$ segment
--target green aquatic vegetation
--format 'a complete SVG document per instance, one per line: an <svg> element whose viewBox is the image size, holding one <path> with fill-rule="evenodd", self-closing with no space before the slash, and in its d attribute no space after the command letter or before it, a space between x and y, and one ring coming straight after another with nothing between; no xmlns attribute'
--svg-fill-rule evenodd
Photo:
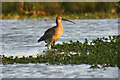
<svg viewBox="0 0 120 80"><path fill-rule="evenodd" d="M68 54L71 52L75 52L80 54L80 56L79 57L82 63L91 64L97 63L98 64L110 64L110 66L114 66L117 65L118 67L118 54L120 53L118 53L120 41L119 39L120 35L115 35L113 36L109 36L108 38L102 37L104 38L98 38L95 40L94 40L88 44L88 40L86 38L84 43L80 43L79 41L75 42L70 41L70 43L68 43L62 42L64 43L60 45L60 44L55 45L55 47L54 48L59 51L62 50L60 51L65 51L65 53L67 49ZM75 64L73 63L77 64L78 62L77 56L75 59L75 62L73 57L75 56L70 55L72 56L71 61L72 64ZM87 57L84 57L85 56Z"/></svg>
<svg viewBox="0 0 120 80"><path fill-rule="evenodd" d="M92 65L90 68L96 69L94 68L99 68L101 67L96 64Z"/></svg>
<svg viewBox="0 0 120 80"><path fill-rule="evenodd" d="M69 42L68 43L64 42L61 44L57 44L51 48L56 50L54 51L50 50L51 53L60 52L64 52L64 54L59 54L55 55L57 54L45 55L37 55L37 57L30 56L26 57L22 56L24 57L18 58L16 55L15 59L13 56L7 57L3 55L1 55L2 62L4 65L18 63L24 64L31 63L44 63L52 65L69 65L67 64L75 65L84 64L88 64L92 65L91 68L97 68L98 64L102 66L102 68L108 67L109 66L114 67L116 66L120 68L120 64L118 60L120 58L119 54L120 56L120 35L113 35L115 36L110 36L106 38L105 37L101 38L98 38L94 40L91 40L93 41L89 43L91 44L89 44L87 39L86 38L84 43L82 43L79 41L73 42L72 40ZM71 54L71 52L77 53L75 54Z"/></svg>

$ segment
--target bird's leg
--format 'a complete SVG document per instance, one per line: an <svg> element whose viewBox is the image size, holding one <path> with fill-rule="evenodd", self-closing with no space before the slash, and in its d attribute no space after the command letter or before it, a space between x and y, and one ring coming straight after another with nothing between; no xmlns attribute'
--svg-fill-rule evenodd
<svg viewBox="0 0 120 80"><path fill-rule="evenodd" d="M55 47L55 41L53 41L51 47L52 49L53 47L55 52L55 50L54 45Z"/></svg>
<svg viewBox="0 0 120 80"><path fill-rule="evenodd" d="M49 48L50 42L48 41L45 42L48 43L44 46L47 46L47 49L49 52Z"/></svg>
<svg viewBox="0 0 120 80"><path fill-rule="evenodd" d="M54 45L55 46L55 40L53 43L53 47ZM55 47L54 47L54 51L55 51Z"/></svg>
<svg viewBox="0 0 120 80"><path fill-rule="evenodd" d="M53 46L55 46L55 41L53 41Z"/></svg>
<svg viewBox="0 0 120 80"><path fill-rule="evenodd" d="M47 43L47 49L49 52L49 43Z"/></svg>

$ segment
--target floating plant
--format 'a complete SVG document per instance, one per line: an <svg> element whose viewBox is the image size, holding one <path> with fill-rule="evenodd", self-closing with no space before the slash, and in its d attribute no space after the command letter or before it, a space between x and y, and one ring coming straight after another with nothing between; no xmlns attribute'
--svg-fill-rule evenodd
<svg viewBox="0 0 120 80"><path fill-rule="evenodd" d="M51 65L65 65L69 64L74 65L84 64L88 64L92 65L91 68L98 68L98 64L102 66L103 68L106 67L110 66L113 67L118 66L120 69L120 65L118 60L120 57L119 58L120 50L120 35L116 35L112 36L107 37L109 38L102 37L104 38L98 38L94 40L88 44L88 40L86 38L84 43L82 43L79 41L73 42L72 40L68 43L63 42L62 44L57 44L51 48L56 50L54 51L60 52L64 52L64 54L60 54L44 55L37 55L37 57L30 56L28 57L24 57L24 56L20 58L17 57L17 55L14 59L13 56L7 57L3 55L1 55L2 63L4 65L18 63L24 64L31 63L47 63ZM71 54L71 52L77 53L75 54ZM53 51L51 50L51 52L55 52Z"/></svg>

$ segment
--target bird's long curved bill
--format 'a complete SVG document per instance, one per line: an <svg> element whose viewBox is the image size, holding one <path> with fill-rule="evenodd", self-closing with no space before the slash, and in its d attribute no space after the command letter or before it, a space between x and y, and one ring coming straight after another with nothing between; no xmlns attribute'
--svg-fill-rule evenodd
<svg viewBox="0 0 120 80"><path fill-rule="evenodd" d="M74 22L66 19L62 19L62 20L70 22L76 24Z"/></svg>

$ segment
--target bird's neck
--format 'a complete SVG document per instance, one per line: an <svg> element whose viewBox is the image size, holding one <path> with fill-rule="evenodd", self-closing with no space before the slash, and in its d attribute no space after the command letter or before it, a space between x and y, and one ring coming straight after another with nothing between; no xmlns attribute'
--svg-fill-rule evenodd
<svg viewBox="0 0 120 80"><path fill-rule="evenodd" d="M58 22L57 25L57 27L62 27L62 23L60 22Z"/></svg>

